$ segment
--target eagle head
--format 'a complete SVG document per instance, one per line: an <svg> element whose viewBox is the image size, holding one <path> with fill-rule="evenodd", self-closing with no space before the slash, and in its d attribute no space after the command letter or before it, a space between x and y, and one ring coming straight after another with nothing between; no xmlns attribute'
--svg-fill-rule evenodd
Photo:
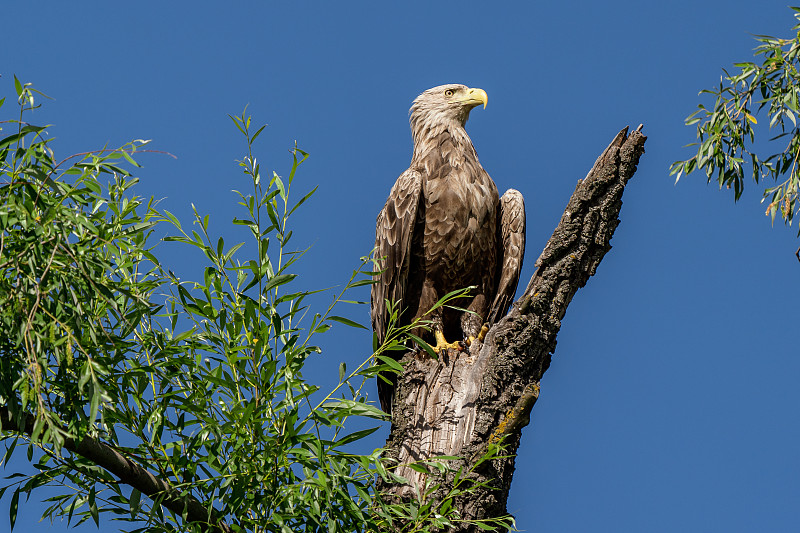
<svg viewBox="0 0 800 533"><path fill-rule="evenodd" d="M442 125L446 126L456 124L463 127L468 119L470 111L475 107L482 104L485 108L489 98L484 90L477 88L472 88L459 84L446 84L426 90L415 99L410 110L410 119L412 130L416 130L418 126L429 127L436 125Z"/></svg>

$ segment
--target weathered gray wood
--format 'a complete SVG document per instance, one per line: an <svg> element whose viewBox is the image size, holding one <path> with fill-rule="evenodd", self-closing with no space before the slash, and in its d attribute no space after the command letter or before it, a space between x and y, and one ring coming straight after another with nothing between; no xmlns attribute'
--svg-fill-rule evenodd
<svg viewBox="0 0 800 533"><path fill-rule="evenodd" d="M387 441L388 455L398 461L397 473L410 481L409 485L384 486L385 491L405 498L427 483L442 483L433 498L441 498L453 480L453 473L438 478L433 474L422 474L403 465L444 454L465 457L456 467L463 465L468 472L491 442L502 441L509 456L482 463L471 476L477 481L492 480L493 489L482 488L468 499L456 501L463 519L477 519L504 515L522 428L528 424L530 412L539 394L539 381L549 366L559 330L568 305L576 291L585 284L611 246L610 241L618 224L624 186L634 174L646 140L639 128L628 136L628 128L623 129L600 156L586 178L579 181L559 223L536 264L537 269L523 295L513 306L508 315L492 327L482 345L473 345L468 353L451 351L437 361L411 352L403 358L405 370L398 380L393 408L393 425ZM466 525L458 531L471 530Z"/></svg>

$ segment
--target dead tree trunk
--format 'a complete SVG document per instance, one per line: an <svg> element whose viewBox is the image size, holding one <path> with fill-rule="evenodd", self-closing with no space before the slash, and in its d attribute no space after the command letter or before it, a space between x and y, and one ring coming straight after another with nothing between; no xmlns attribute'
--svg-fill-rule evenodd
<svg viewBox="0 0 800 533"><path fill-rule="evenodd" d="M399 463L396 473L410 480L410 484L386 486L385 490L397 496L408 497L419 487L441 484L431 497L440 500L452 485L455 474L424 474L403 465L441 455L464 457L454 467L463 467L476 482L490 481L491 487L479 487L476 492L455 502L462 519L477 520L504 515L522 429L529 421L530 412L538 397L540 379L549 366L563 317L575 292L587 282L608 250L618 219L625 185L634 174L646 140L640 128L628 135L628 128L623 129L600 156L585 179L579 181L559 223L536 263L537 269L523 295L513 306L509 314L492 327L482 345L473 345L469 354L452 352L435 360L410 353L404 357L405 368L397 383L393 408L393 425L387 441L388 455ZM475 465L490 444L502 441L506 451L501 457ZM466 524L456 531L471 531Z"/></svg>

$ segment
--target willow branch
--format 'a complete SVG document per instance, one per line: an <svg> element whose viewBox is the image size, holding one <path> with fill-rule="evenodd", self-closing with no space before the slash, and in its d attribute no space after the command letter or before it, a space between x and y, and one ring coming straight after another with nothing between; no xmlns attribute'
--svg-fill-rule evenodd
<svg viewBox="0 0 800 533"><path fill-rule="evenodd" d="M212 533L230 533L231 529L218 515L216 511L208 507L192 496L181 492L128 458L112 447L95 438L87 436L79 441L67 438L62 446L67 450L83 457L118 477L120 481L138 490L171 511L181 516L188 522L207 524L206 530ZM0 431L20 433L29 436L33 434L35 420L33 416L25 414L19 420L5 407L0 407Z"/></svg>

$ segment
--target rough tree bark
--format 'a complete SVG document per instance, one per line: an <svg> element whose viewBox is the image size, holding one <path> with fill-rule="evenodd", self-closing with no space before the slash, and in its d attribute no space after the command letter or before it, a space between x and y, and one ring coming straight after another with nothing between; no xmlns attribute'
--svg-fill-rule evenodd
<svg viewBox="0 0 800 533"><path fill-rule="evenodd" d="M453 466L469 471L491 443L502 441L506 448L502 457L480 464L470 476L477 482L491 480L490 487L482 487L468 498L455 501L463 519L481 519L504 515L522 429L529 421L530 412L538 397L540 379L549 366L563 317L575 292L586 283L610 247L610 241L617 226L625 185L634 174L646 140L640 127L629 135L627 127L620 132L597 160L585 179L579 181L559 223L536 263L537 269L523 295L513 306L509 314L491 328L482 345L473 345L469 354L452 351L436 360L409 352L403 359L406 368L398 380L393 408L393 425L387 441L388 455L398 461L397 473L410 481L409 485L384 486L384 490L401 497L411 496L415 489L429 483L442 483L432 498L440 499L454 481L453 471L439 477L435 474L422 474L404 465L410 462L445 455L464 457ZM470 526L463 526L457 531L470 531Z"/></svg>

